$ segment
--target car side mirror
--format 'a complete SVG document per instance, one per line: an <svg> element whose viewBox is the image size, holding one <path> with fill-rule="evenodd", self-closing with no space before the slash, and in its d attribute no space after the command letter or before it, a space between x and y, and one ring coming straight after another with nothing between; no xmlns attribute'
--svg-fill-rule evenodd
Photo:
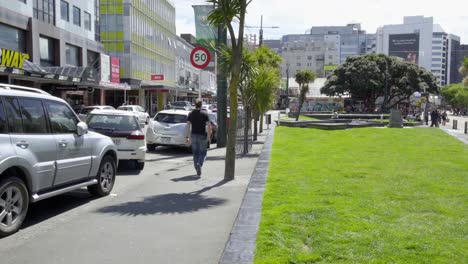
<svg viewBox="0 0 468 264"><path fill-rule="evenodd" d="M88 127L86 123L84 122L79 122L77 125L77 134L78 136L82 136L88 133Z"/></svg>

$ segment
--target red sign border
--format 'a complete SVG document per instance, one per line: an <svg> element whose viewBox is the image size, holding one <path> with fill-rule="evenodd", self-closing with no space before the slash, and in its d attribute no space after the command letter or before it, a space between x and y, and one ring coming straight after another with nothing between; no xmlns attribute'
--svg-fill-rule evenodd
<svg viewBox="0 0 468 264"><path fill-rule="evenodd" d="M209 64L211 60L211 54L207 48L200 46L193 49L190 55L190 59L192 66L196 67L194 68L202 69L206 68ZM203 51L207 54L207 61L202 65L198 65L194 62L194 58L193 57L195 53L196 52L200 50Z"/></svg>

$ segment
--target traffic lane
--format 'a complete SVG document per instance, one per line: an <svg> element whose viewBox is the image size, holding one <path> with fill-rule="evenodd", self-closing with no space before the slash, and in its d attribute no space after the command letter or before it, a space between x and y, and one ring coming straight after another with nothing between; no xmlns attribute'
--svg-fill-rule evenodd
<svg viewBox="0 0 468 264"><path fill-rule="evenodd" d="M253 164L241 166L242 180L228 183L221 180L224 163L220 158L225 155L223 150L217 149L212 152L209 169L214 173L208 173L200 179L189 181L179 181L180 179L195 175L192 164L168 169L155 176L149 177L142 183L124 192L119 192L114 196L98 199L99 203L91 203L77 209L72 217L65 215L53 218L59 223L49 228L41 228L41 232L24 240L15 239L16 246L10 246L9 240L5 250L0 240L0 256L2 256L1 264L20 263L30 263L34 260L40 259L44 263L67 263L71 264L86 263L187 263L216 263L220 256L236 215L245 190ZM148 168L155 168L157 163L150 163ZM110 245L103 249L104 244Z"/></svg>
<svg viewBox="0 0 468 264"><path fill-rule="evenodd" d="M6 238L0 239L0 256L9 249L19 246L29 240L33 240L38 235L53 229L72 219L92 210L115 197L128 192L147 182L153 178L162 175L166 172L191 164L191 155L185 151L180 149L162 147L153 152L148 152L146 156L147 161L144 170L140 171L133 169L133 165L126 162L120 162L117 174L116 181L111 195L101 198L96 198L90 195L85 188L44 200L30 205L28 215L23 226L20 231Z"/></svg>

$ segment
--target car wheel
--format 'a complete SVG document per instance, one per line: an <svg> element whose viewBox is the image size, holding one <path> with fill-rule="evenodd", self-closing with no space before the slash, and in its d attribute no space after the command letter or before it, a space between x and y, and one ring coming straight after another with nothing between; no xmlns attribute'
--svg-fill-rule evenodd
<svg viewBox="0 0 468 264"><path fill-rule="evenodd" d="M154 144L147 144L147 150L150 151L155 151L156 147L156 145Z"/></svg>
<svg viewBox="0 0 468 264"><path fill-rule="evenodd" d="M22 180L16 177L10 177L0 181L0 237L8 236L16 232L21 226L25 219L28 210L29 200L29 196L28 191L25 185Z"/></svg>
<svg viewBox="0 0 468 264"><path fill-rule="evenodd" d="M113 187L115 182L116 170L116 161L110 156L105 156L101 162L98 173L97 177L98 183L94 185L88 187L88 191L94 196L101 197L109 195Z"/></svg>
<svg viewBox="0 0 468 264"><path fill-rule="evenodd" d="M143 170L145 165L145 162L135 161L137 171L138 170Z"/></svg>

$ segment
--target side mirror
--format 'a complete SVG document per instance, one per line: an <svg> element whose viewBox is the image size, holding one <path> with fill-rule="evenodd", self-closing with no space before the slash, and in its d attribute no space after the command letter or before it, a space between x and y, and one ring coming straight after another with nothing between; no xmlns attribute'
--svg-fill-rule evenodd
<svg viewBox="0 0 468 264"><path fill-rule="evenodd" d="M78 136L82 136L88 133L88 127L86 123L84 122L79 122L77 125L77 134Z"/></svg>

